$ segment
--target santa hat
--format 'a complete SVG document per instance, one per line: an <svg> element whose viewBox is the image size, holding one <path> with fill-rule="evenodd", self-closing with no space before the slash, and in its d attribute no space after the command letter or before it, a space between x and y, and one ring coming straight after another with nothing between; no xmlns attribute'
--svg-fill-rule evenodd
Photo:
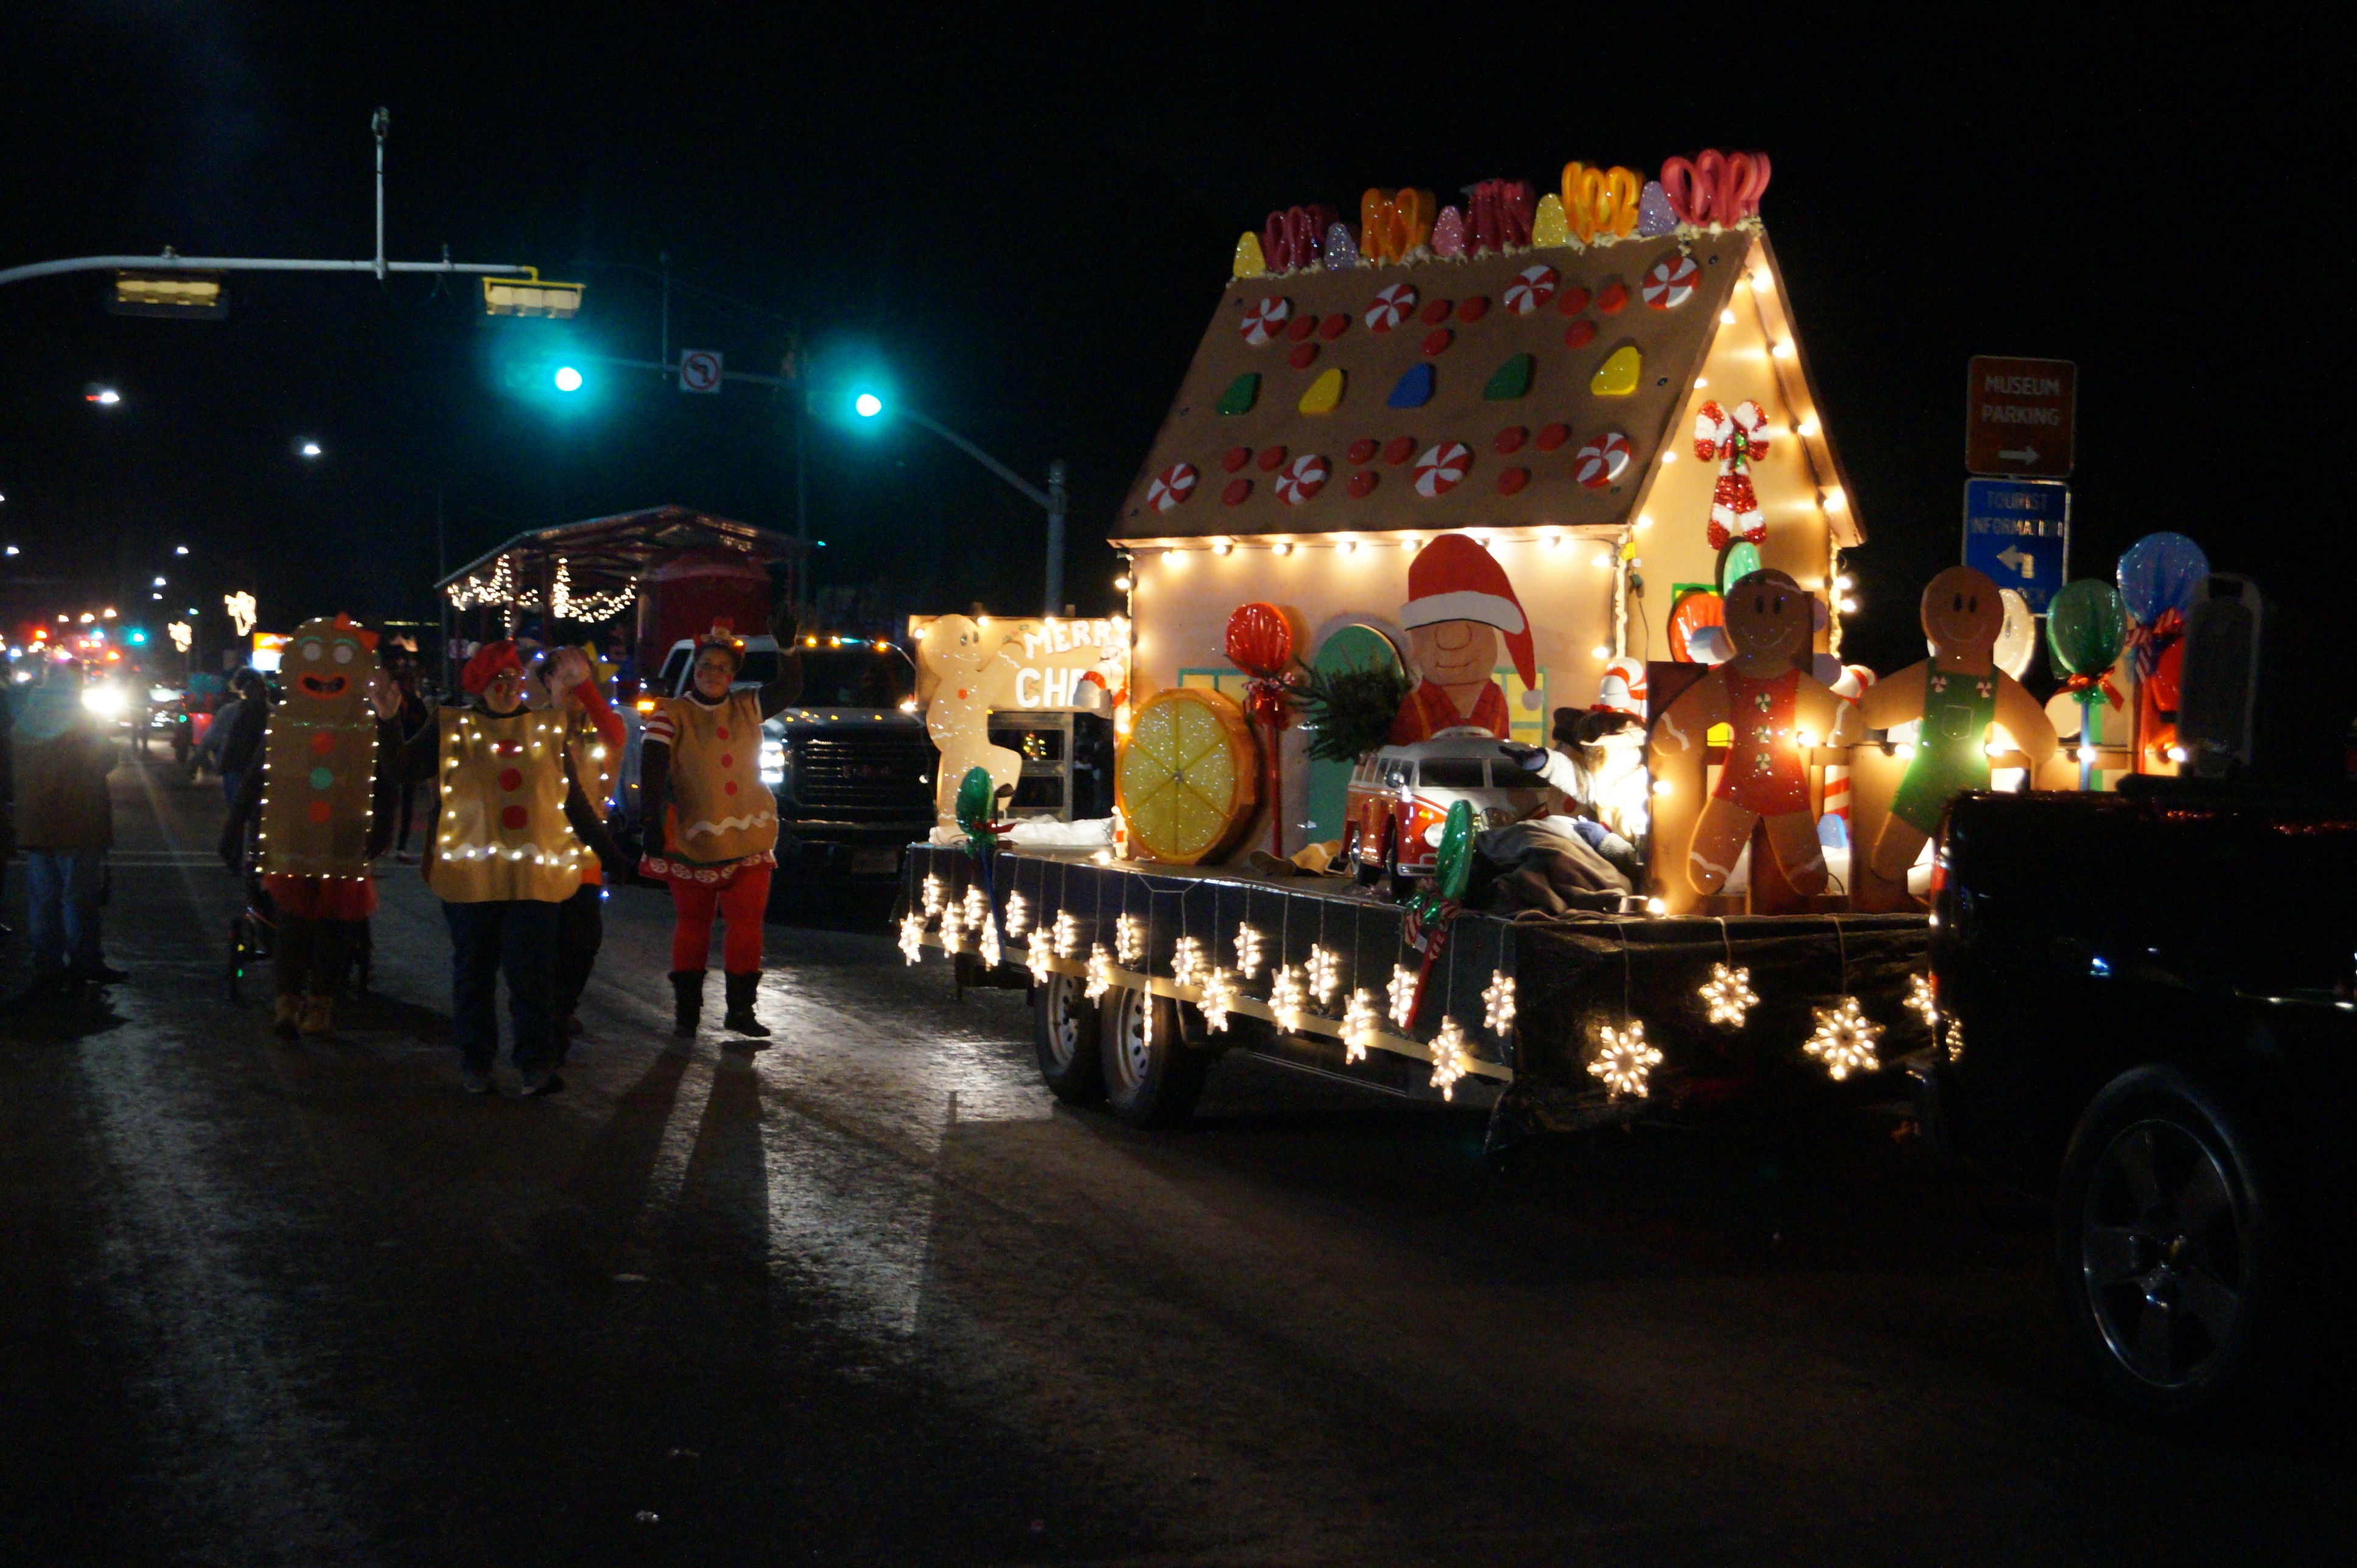
<svg viewBox="0 0 2357 1568"><path fill-rule="evenodd" d="M1408 572L1409 600L1401 611L1401 624L1410 629L1448 621L1470 621L1492 627L1501 633L1517 672L1528 687L1538 684L1534 649L1527 618L1502 568L1482 545L1463 534L1445 533L1436 537L1415 556Z"/></svg>
<svg viewBox="0 0 2357 1568"><path fill-rule="evenodd" d="M463 667L460 677L461 687L470 694L479 694L486 690L493 678L504 670L513 670L521 673L523 669L522 661L514 641L499 640L483 645Z"/></svg>

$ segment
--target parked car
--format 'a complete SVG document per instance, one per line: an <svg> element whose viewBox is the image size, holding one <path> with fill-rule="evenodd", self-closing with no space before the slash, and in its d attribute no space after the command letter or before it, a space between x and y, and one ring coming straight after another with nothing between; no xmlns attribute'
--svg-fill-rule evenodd
<svg viewBox="0 0 2357 1568"><path fill-rule="evenodd" d="M1342 855L1352 862L1360 882L1371 885L1388 873L1400 886L1435 871L1440 834L1450 807L1461 800L1472 805L1478 828L1501 827L1544 811L1550 789L1505 753L1504 744L1482 731L1465 731L1415 744L1381 747L1359 762L1348 788Z"/></svg>

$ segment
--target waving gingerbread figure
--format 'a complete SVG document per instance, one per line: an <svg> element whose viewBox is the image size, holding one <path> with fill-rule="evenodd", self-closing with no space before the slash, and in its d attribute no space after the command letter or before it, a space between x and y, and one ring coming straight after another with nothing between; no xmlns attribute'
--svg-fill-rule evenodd
<svg viewBox="0 0 2357 1568"><path fill-rule="evenodd" d="M1815 621L1815 601L1784 573L1768 569L1743 576L1725 596L1725 626L1734 654L1678 696L1656 725L1652 744L1657 755L1684 753L1700 747L1713 725L1728 724L1732 737L1718 783L1695 822L1688 848L1687 876L1696 893L1713 895L1726 884L1755 822L1763 822L1777 862L1796 892L1814 895L1826 886L1826 869L1809 800L1804 743L1844 744L1856 711L1806 670Z"/></svg>
<svg viewBox="0 0 2357 1568"><path fill-rule="evenodd" d="M1933 656L1876 683L1866 692L1860 704L1867 727L1881 729L1921 719L1917 745L1874 847L1870 864L1877 875L1894 882L1903 879L1955 794L1989 788L1990 769L1987 749L1992 725L2001 727L2029 760L2033 773L2057 749L2057 736L2040 704L1995 664L1993 653L2004 614L1997 585L1975 569L1955 565L1937 574L1922 593L1920 618Z"/></svg>

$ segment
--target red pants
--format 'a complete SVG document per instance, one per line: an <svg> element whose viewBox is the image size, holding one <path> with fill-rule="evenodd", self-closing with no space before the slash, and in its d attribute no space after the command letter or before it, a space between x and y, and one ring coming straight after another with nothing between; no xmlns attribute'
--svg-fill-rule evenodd
<svg viewBox="0 0 2357 1568"><path fill-rule="evenodd" d="M668 879L676 916L672 954L673 972L703 972L706 967L716 911L725 924L724 971L732 974L758 972L761 968L764 918L773 867L764 865L744 866L726 884L715 885L675 876Z"/></svg>

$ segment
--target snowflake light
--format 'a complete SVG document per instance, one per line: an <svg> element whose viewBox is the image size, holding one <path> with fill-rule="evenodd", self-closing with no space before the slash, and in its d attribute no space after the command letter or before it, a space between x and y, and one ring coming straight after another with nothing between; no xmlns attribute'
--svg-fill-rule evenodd
<svg viewBox="0 0 2357 1568"><path fill-rule="evenodd" d="M1135 917L1122 915L1115 923L1115 955L1124 966L1135 964L1145 954L1145 928Z"/></svg>
<svg viewBox="0 0 2357 1568"><path fill-rule="evenodd" d="M1877 1047L1883 1029L1866 1016L1856 996L1846 996L1835 1007L1814 1009L1816 1030L1803 1047L1805 1052L1822 1060L1833 1079L1840 1081L1855 1071L1875 1071L1880 1067Z"/></svg>
<svg viewBox="0 0 2357 1568"><path fill-rule="evenodd" d="M1087 961L1084 990L1085 997L1095 1001L1113 986L1112 960L1103 944L1092 944Z"/></svg>
<svg viewBox="0 0 2357 1568"><path fill-rule="evenodd" d="M1952 1063L1960 1062L1964 1053L1964 1041L1960 1024L1952 1018L1948 1023L1944 1039L1944 1046L1947 1060Z"/></svg>
<svg viewBox="0 0 2357 1568"><path fill-rule="evenodd" d="M1431 1086L1441 1090L1445 1100L1453 1101L1453 1087L1466 1073L1472 1060L1466 1049L1462 1031L1452 1017L1444 1017L1439 1030L1430 1045L1434 1065Z"/></svg>
<svg viewBox="0 0 2357 1568"><path fill-rule="evenodd" d="M1372 993L1363 987L1353 993L1347 1003L1342 1026L1342 1037L1346 1050L1346 1062L1364 1060L1376 1035L1378 1015Z"/></svg>
<svg viewBox="0 0 2357 1568"><path fill-rule="evenodd" d="M1759 1004L1760 998L1750 988L1749 967L1731 967L1723 962L1714 962L1710 980L1699 988L1698 993L1708 1008L1708 1017L1711 1024L1740 1028L1749 1010Z"/></svg>
<svg viewBox="0 0 2357 1568"><path fill-rule="evenodd" d="M1028 966L1034 983L1045 985L1053 972L1051 958L1046 942L1035 935L1034 940L1028 946Z"/></svg>
<svg viewBox="0 0 2357 1568"><path fill-rule="evenodd" d="M1512 1028L1516 1014L1515 980L1501 972L1493 972L1491 983L1481 993L1485 1006L1484 1027L1501 1037Z"/></svg>
<svg viewBox="0 0 2357 1568"><path fill-rule="evenodd" d="M945 953L955 954L963 950L963 925L959 909L955 905L944 904L940 914L940 934L942 950Z"/></svg>
<svg viewBox="0 0 2357 1568"><path fill-rule="evenodd" d="M1006 935L1009 940L1020 940L1029 924L1029 913L1027 901L1019 892L1012 891L1008 896L1004 918Z"/></svg>
<svg viewBox="0 0 2357 1568"><path fill-rule="evenodd" d="M1929 975L1916 973L1910 976L1910 993L1904 1004L1921 1015L1928 1028L1938 1028L1939 1014L1935 990Z"/></svg>
<svg viewBox="0 0 2357 1568"><path fill-rule="evenodd" d="M980 931L989 920L992 912L990 901L979 883L967 886L963 902L963 922L970 929Z"/></svg>
<svg viewBox="0 0 2357 1568"><path fill-rule="evenodd" d="M1607 1026L1601 1031L1602 1047L1587 1069L1605 1083L1611 1101L1626 1096L1642 1098L1648 1095L1650 1071L1663 1060L1662 1052L1646 1042L1642 1021L1631 1021L1624 1031Z"/></svg>
<svg viewBox="0 0 2357 1568"><path fill-rule="evenodd" d="M924 882L922 892L923 910L928 917L938 914L943 907L944 897L943 885L939 875L928 875Z"/></svg>
<svg viewBox="0 0 2357 1568"><path fill-rule="evenodd" d="M995 970L1002 961L1003 953L996 921L986 910L979 928L979 952L985 966Z"/></svg>
<svg viewBox="0 0 2357 1568"><path fill-rule="evenodd" d="M908 964L913 965L919 962L921 950L921 936L925 923L922 915L912 912L903 918L899 924L899 947Z"/></svg>
<svg viewBox="0 0 2357 1568"><path fill-rule="evenodd" d="M1287 1032L1297 1031L1301 1024L1307 998L1302 972L1297 967L1287 965L1280 968L1274 976L1269 1002L1278 1027Z"/></svg>
<svg viewBox="0 0 2357 1568"><path fill-rule="evenodd" d="M1078 928L1073 917L1068 912L1059 912L1050 933L1050 945L1055 956L1061 958L1071 958L1077 947Z"/></svg>
<svg viewBox="0 0 2357 1568"><path fill-rule="evenodd" d="M1204 965L1204 957L1200 941L1192 937L1180 937L1175 946L1171 962L1171 977L1174 984L1188 989L1197 984Z"/></svg>
<svg viewBox="0 0 2357 1568"><path fill-rule="evenodd" d="M1308 988L1321 1006L1329 1004L1340 986L1340 969L1338 954L1321 946L1312 945L1306 968Z"/></svg>
<svg viewBox="0 0 2357 1568"><path fill-rule="evenodd" d="M1240 923L1235 936L1236 967L1239 976L1248 979L1256 973L1262 961L1264 942L1261 934L1249 924Z"/></svg>
<svg viewBox="0 0 2357 1568"><path fill-rule="evenodd" d="M1404 1028L1411 1023L1411 1010L1415 1002L1417 978L1415 972L1404 966L1396 966L1386 989L1389 999L1389 1014L1395 1024Z"/></svg>
<svg viewBox="0 0 2357 1568"><path fill-rule="evenodd" d="M1233 980L1225 970L1214 966L1204 978L1199 1007L1210 1030L1223 1032L1228 1028L1228 1015L1236 1004L1237 994Z"/></svg>

